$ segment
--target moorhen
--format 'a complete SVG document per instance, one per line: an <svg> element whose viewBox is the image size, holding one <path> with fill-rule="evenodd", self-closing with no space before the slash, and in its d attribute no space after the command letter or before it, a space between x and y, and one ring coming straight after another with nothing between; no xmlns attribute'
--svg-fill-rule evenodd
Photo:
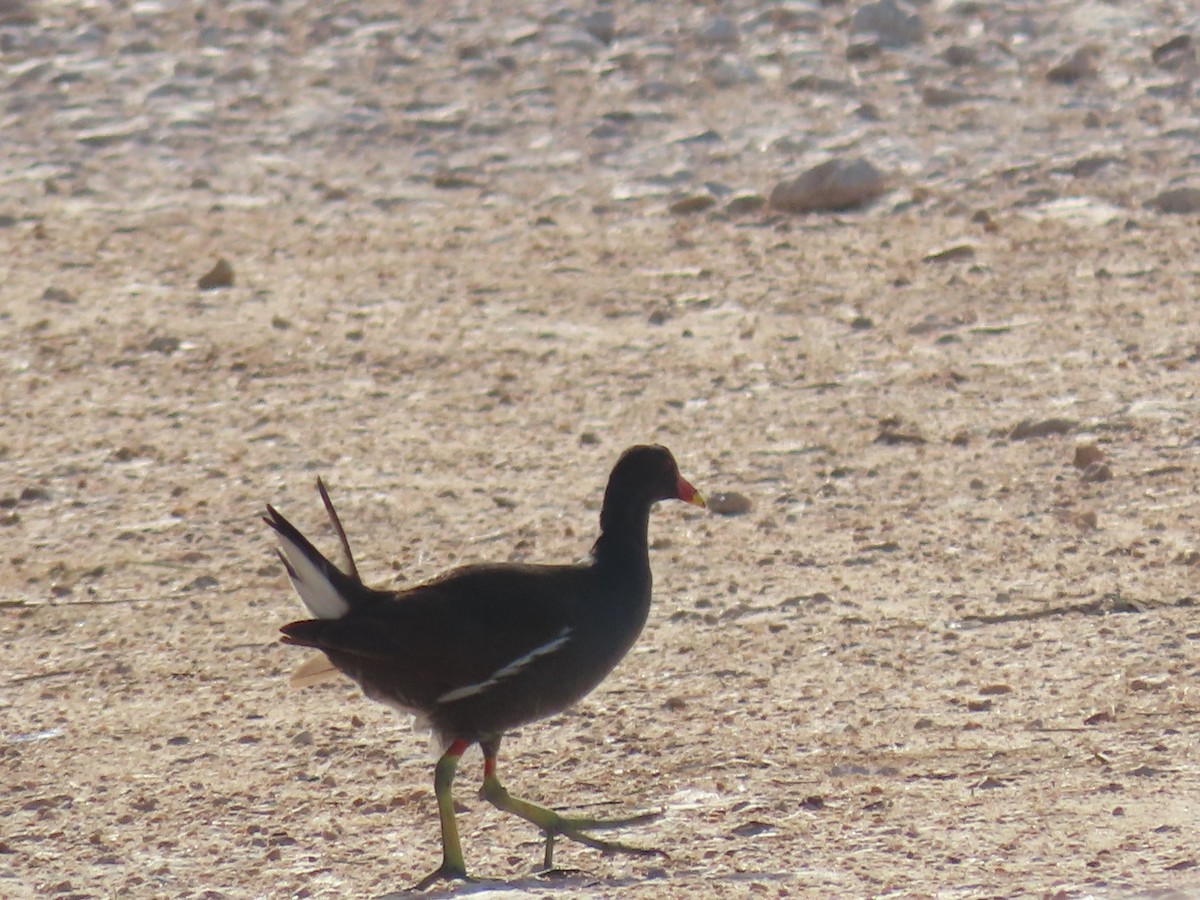
<svg viewBox="0 0 1200 900"><path fill-rule="evenodd" d="M676 499L704 507L702 495L681 476L671 452L662 446L634 446L623 453L610 474L600 516L600 533L587 562L574 565L482 564L460 567L421 585L401 590L374 590L361 582L343 529L322 482L317 484L346 559L347 573L334 566L294 526L270 505L265 520L279 536L282 561L299 596L315 618L283 626L283 643L320 649L326 656L302 665L292 680L304 683L336 668L359 684L367 697L412 714L438 737L444 750L436 765L434 784L441 825L443 858L441 866L415 886L420 890L439 880L468 878L455 820L451 786L460 757L475 742L484 753L483 795L493 806L530 821L546 834L545 867L551 868L554 836L559 834L605 852L654 853L592 836L590 830L645 821L646 815L618 821L569 817L509 795L496 775L497 754L505 731L564 710L594 689L631 648L648 617L652 585L647 536L649 513L655 501Z"/></svg>

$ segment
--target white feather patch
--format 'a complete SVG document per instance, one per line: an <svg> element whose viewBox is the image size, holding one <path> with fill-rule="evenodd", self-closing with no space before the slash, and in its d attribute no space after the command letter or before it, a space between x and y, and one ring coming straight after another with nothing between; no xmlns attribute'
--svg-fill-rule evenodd
<svg viewBox="0 0 1200 900"><path fill-rule="evenodd" d="M325 682L333 679L338 675L338 671L324 654L312 656L296 667L291 673L289 679L289 686L296 688L301 688Z"/></svg>
<svg viewBox="0 0 1200 900"><path fill-rule="evenodd" d="M516 674L537 659L559 649L569 638L571 629L565 626L555 638L507 664L483 681L451 690L438 697L436 701L438 704L452 702L476 695L495 685L504 679Z"/></svg>
<svg viewBox="0 0 1200 900"><path fill-rule="evenodd" d="M281 533L279 535L282 551L290 567L289 574L294 587L306 607L317 619L338 619L350 611L350 604L337 590L335 586L321 570L297 545Z"/></svg>

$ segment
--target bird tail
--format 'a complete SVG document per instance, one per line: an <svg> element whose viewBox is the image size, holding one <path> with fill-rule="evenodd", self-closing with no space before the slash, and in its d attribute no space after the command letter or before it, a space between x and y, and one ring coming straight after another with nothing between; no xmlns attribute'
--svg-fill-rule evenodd
<svg viewBox="0 0 1200 900"><path fill-rule="evenodd" d="M318 487L332 524L339 537L350 573L344 573L318 551L306 537L272 506L268 505L264 520L276 533L280 541L279 555L295 589L306 607L318 619L339 619L351 611L356 599L368 592L361 582L344 531L323 483L318 478Z"/></svg>

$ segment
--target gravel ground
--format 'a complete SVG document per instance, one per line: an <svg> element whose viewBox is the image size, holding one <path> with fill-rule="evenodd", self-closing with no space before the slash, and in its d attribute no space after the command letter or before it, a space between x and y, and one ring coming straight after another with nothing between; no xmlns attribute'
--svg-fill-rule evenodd
<svg viewBox="0 0 1200 900"><path fill-rule="evenodd" d="M664 812L621 837L668 851L665 859L611 857L560 844L561 878L537 878L539 836L477 799L478 750L459 769L460 824L469 867L495 880L450 891L609 897L1200 897L1200 741L1198 575L1200 104L1194 94L1200 19L1187 2L1051 3L596 3L96 3L0 1L0 648L0 895L7 897L383 897L403 890L439 861L427 740L341 681L295 692L286 673L304 657L275 637L300 612L259 516L269 501L334 551L313 482L327 479L370 583L404 585L469 560L573 560L591 545L605 475L627 444L662 441L702 492L744 494L752 510L734 517L665 504L651 521L657 601L639 645L604 685L572 711L511 735L501 769L513 793L587 813ZM868 173L857 198L790 214L774 188L825 162Z"/></svg>

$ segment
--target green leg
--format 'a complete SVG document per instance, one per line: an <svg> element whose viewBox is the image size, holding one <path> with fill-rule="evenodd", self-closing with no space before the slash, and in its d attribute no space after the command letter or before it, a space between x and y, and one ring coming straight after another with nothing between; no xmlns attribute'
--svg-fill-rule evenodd
<svg viewBox="0 0 1200 900"><path fill-rule="evenodd" d="M657 819L661 813L646 813L622 819L598 819L587 817L566 817L548 808L511 796L496 776L496 754L499 746L497 741L482 743L485 755L485 773L482 791L484 798L498 809L518 816L535 825L545 833L547 842L544 857L544 868L549 871L553 866L553 850L555 836L560 835L606 853L627 853L639 855L666 855L660 850L635 847L618 842L601 840L587 833L588 831L636 825Z"/></svg>
<svg viewBox="0 0 1200 900"><path fill-rule="evenodd" d="M469 880L466 872L464 858L456 825L454 804L452 794L452 785L460 758L470 745L467 741L456 740L438 760L435 770L435 790L441 827L443 859L440 867L415 885L414 890L424 890L440 880Z"/></svg>

